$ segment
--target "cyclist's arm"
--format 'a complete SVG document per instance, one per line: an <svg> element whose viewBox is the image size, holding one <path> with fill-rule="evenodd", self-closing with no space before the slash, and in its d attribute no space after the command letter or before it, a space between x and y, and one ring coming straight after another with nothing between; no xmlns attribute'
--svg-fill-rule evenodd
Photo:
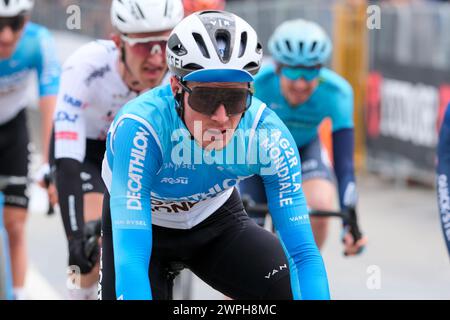
<svg viewBox="0 0 450 320"><path fill-rule="evenodd" d="M41 131L42 129L41 135L43 143L42 146L42 154L44 163L48 163L49 161L48 157L49 153L49 143L50 143L53 124L53 116L55 109L57 100L56 95L49 95L40 98L39 105L40 110L41 114Z"/></svg>
<svg viewBox="0 0 450 320"><path fill-rule="evenodd" d="M356 206L357 200L356 188L354 170L354 128L345 128L333 132L333 149L334 169L338 184L339 201L342 209L349 208L353 208Z"/></svg>
<svg viewBox="0 0 450 320"><path fill-rule="evenodd" d="M39 92L40 98L39 105L42 116L41 117L41 133L43 144L43 159L46 164L48 161L48 155L50 139L53 124L52 120L56 104L56 96L58 92L59 79L60 75L60 67L59 62L56 56L56 50L54 41L47 29L41 29L39 36L39 54L37 60L37 70L39 86Z"/></svg>
<svg viewBox="0 0 450 320"><path fill-rule="evenodd" d="M328 282L325 267L321 256L315 242L311 228L305 198L301 186L301 179L300 158L294 141L290 133L283 123L273 114L271 120L265 121L263 126L270 132L274 130L279 130L281 134L277 142L265 149L270 152L272 160L271 170L265 170L261 171L267 195L269 209L278 235L289 262L292 292L295 299L330 299L329 293ZM265 148L264 144L260 147Z"/></svg>
<svg viewBox="0 0 450 320"><path fill-rule="evenodd" d="M61 215L66 235L68 239L79 237L83 236L84 221L83 210L84 202L82 188L82 182L80 174L81 170L81 163L77 160L69 158L55 159L55 171L56 185Z"/></svg>
<svg viewBox="0 0 450 320"><path fill-rule="evenodd" d="M346 82L341 84L332 97L333 104L330 109L332 110L331 115L333 126L333 151L334 169L338 184L339 201L341 209L352 208L356 206L357 200L355 180L354 169L354 130L353 111L354 107L353 88Z"/></svg>
<svg viewBox="0 0 450 320"><path fill-rule="evenodd" d="M449 253L450 255L450 194L449 190L450 168L450 105L448 105L444 120L440 129L437 150L438 163L437 166L437 182L438 202L441 220L441 223L445 239Z"/></svg>
<svg viewBox="0 0 450 320"><path fill-rule="evenodd" d="M57 98L57 103L54 118L54 150L56 183L58 198L65 230L68 238L76 236L81 236L84 225L83 209L84 203L83 199L82 182L80 175L82 163L84 161L86 144L86 126L84 116L84 106L90 99L90 88L85 85L84 79L89 72L89 68L81 64L79 65L65 65L61 78L60 89Z"/></svg>
<svg viewBox="0 0 450 320"><path fill-rule="evenodd" d="M161 152L154 138L146 126L134 120L125 119L117 128L113 136L112 147L114 154L112 173L112 181L110 189L110 202L112 225L116 288L117 299L136 300L153 299L148 274L152 245L151 214L150 185L160 166Z"/></svg>

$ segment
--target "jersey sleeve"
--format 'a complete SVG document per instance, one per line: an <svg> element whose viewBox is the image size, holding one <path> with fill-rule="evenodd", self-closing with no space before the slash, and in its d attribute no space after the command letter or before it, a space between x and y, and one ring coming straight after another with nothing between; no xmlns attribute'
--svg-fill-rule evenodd
<svg viewBox="0 0 450 320"><path fill-rule="evenodd" d="M443 122L439 132L439 139L437 149L437 156L438 160L437 169L437 181L438 203L439 208L441 225L449 254L450 256L450 194L449 190L450 168L450 103L447 108Z"/></svg>
<svg viewBox="0 0 450 320"><path fill-rule="evenodd" d="M265 161L262 156L258 174L262 177L265 186L269 209L276 229L289 263L291 279L291 287L295 299L329 299L328 281L324 264L314 239L309 219L308 211L301 184L301 178L300 157L294 141L289 131L280 119L272 112L266 109L262 116L262 122L258 127L258 137L254 140L260 150L260 155L267 155Z"/></svg>
<svg viewBox="0 0 450 320"><path fill-rule="evenodd" d="M330 90L330 92L334 92L334 96L327 100L331 103L330 108L330 117L332 121L332 128L333 132L341 129L348 128L353 128L354 126L353 112L354 108L354 99L353 90L351 86L347 82L340 84L339 88L335 88L334 90Z"/></svg>
<svg viewBox="0 0 450 320"><path fill-rule="evenodd" d="M83 162L85 156L86 140L86 126L84 113L91 99L91 88L86 85L85 79L91 70L87 64L83 63L67 63L64 67L61 77L61 83L57 98L57 102L54 117L55 145L55 159L64 158L70 158Z"/></svg>
<svg viewBox="0 0 450 320"><path fill-rule="evenodd" d="M132 119L124 119L118 126L112 137L112 149L113 155L112 180L110 190L110 202L112 225L116 288L117 298L127 300L144 300L152 298L150 283L148 274L152 245L151 210L150 191L152 180L161 165L161 150L147 125Z"/></svg>
<svg viewBox="0 0 450 320"><path fill-rule="evenodd" d="M345 128L333 132L333 147L334 169L338 184L338 190L340 207L343 209L348 208L355 208L357 202L357 198L354 164L354 128Z"/></svg>
<svg viewBox="0 0 450 320"><path fill-rule="evenodd" d="M56 55L56 48L54 40L50 33L46 28L42 28L39 34L39 39L40 55L38 60L37 71L39 86L39 93L42 98L44 96L55 95L58 93L58 89L60 77L60 64Z"/></svg>

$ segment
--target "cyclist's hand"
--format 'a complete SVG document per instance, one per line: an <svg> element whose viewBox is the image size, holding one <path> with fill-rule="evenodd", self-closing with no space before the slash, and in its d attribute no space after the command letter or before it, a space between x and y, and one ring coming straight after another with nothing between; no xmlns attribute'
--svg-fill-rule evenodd
<svg viewBox="0 0 450 320"><path fill-rule="evenodd" d="M368 240L367 236L362 236L356 243L349 227L346 227L344 232L345 232L343 237L344 251L344 255L347 256L352 256L357 255L363 252L364 249L368 242Z"/></svg>
<svg viewBox="0 0 450 320"><path fill-rule="evenodd" d="M49 201L51 205L51 206L55 206L58 202L58 196L56 187L54 183L50 183L48 186L47 190Z"/></svg>
<svg viewBox="0 0 450 320"><path fill-rule="evenodd" d="M49 187L48 186L49 183L47 179L50 173L50 168L48 163L45 163L40 166L37 171L34 175L34 179L38 184L40 187L45 189Z"/></svg>
<svg viewBox="0 0 450 320"><path fill-rule="evenodd" d="M95 264L98 260L100 251L99 245L99 241L101 234L101 219L97 219L99 220L94 220L86 222L84 228L84 240L85 238L84 248L85 256L87 256L90 261Z"/></svg>
<svg viewBox="0 0 450 320"><path fill-rule="evenodd" d="M79 267L82 274L86 274L90 272L94 267L96 263L98 256L98 249L96 255L96 256L91 255L91 257L86 256L85 249L85 241L83 237L77 236L79 237L74 237L69 240L69 265L75 265Z"/></svg>

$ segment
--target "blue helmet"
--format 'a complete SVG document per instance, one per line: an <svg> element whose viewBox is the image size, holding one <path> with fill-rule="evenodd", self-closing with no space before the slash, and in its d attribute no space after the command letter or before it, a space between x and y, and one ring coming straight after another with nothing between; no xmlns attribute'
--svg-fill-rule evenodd
<svg viewBox="0 0 450 320"><path fill-rule="evenodd" d="M328 59L332 51L332 44L330 39L322 27L313 22L301 19L297 19L284 22L276 28L269 40L268 47L274 60L279 63L285 64L291 66L314 66L320 64L324 64Z"/></svg>

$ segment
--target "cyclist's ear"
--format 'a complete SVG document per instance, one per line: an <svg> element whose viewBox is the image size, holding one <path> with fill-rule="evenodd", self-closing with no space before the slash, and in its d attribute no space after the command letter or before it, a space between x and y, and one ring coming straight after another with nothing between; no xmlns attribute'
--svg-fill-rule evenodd
<svg viewBox="0 0 450 320"><path fill-rule="evenodd" d="M110 35L110 38L115 44L118 49L121 49L122 45L122 41L120 37L120 34L116 32L112 32Z"/></svg>
<svg viewBox="0 0 450 320"><path fill-rule="evenodd" d="M281 70L281 66L282 68L281 64L277 63L276 64L275 70L276 74L280 74Z"/></svg>
<svg viewBox="0 0 450 320"><path fill-rule="evenodd" d="M171 90L176 100L178 101L178 98L181 96L182 90L181 86L179 85L179 81L176 76L172 76L170 79L170 82Z"/></svg>

